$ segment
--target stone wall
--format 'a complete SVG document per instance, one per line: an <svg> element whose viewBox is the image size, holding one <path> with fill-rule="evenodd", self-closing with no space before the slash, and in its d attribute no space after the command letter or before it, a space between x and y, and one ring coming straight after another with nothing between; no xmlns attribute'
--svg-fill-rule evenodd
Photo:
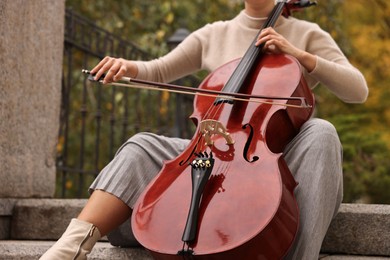
<svg viewBox="0 0 390 260"><path fill-rule="evenodd" d="M59 117L61 94L61 79L64 33L65 0L36 0L32 1L18 0L0 0L0 119L0 197L6 198L17 197L50 197L54 195L55 187L55 151L59 125Z"/></svg>

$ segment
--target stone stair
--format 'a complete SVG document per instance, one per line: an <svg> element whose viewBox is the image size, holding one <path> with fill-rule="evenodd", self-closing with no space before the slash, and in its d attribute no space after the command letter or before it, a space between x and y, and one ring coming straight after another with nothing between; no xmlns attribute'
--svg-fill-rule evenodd
<svg viewBox="0 0 390 260"><path fill-rule="evenodd" d="M38 259L54 242L65 230L71 218L76 216L87 201L82 199L0 199L0 259ZM390 259L390 205L342 204L339 213L333 221L323 244L320 258L325 260L372 259ZM152 259L148 252L140 247L122 248L111 246L104 237L94 248L88 259L138 259L142 260Z"/></svg>

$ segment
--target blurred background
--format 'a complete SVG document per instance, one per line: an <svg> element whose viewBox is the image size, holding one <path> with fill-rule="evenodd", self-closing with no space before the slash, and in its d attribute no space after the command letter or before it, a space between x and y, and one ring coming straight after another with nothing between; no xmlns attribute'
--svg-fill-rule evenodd
<svg viewBox="0 0 390 260"><path fill-rule="evenodd" d="M88 197L87 188L98 172L108 163L122 143L133 134L140 131L151 131L161 134L191 138L194 128L188 117L192 111L192 99L164 92L152 93L148 91L92 86L81 73L81 68L90 69L102 58L107 55L132 59L146 60L163 55L176 46L188 33L216 20L232 19L243 7L243 0L190 0L131 0L127 1L113 0L67 0L63 79L63 98L61 110L61 122L57 150L57 188L56 197ZM386 0L318 0L318 5L292 15L296 17L317 23L332 35L352 64L362 71L368 83L370 94L366 104L344 104L324 88L320 86L315 89L317 116L332 122L336 127L344 148L344 202L390 204L390 99L390 2ZM197 86L206 73L202 72L177 82L182 85Z"/></svg>

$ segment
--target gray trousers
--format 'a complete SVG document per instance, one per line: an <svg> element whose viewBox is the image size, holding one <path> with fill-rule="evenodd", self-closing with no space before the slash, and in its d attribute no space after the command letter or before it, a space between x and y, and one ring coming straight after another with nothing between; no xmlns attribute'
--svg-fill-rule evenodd
<svg viewBox="0 0 390 260"><path fill-rule="evenodd" d="M285 148L284 157L295 179L299 183L295 191L300 213L300 225L298 234L291 249L285 259L318 259L320 248L331 221L337 212L342 200L342 148L335 128L327 121L320 119L310 119L301 128L300 132ZM174 158L182 152L188 144L189 140L159 136L148 133L140 133L129 139L118 151L114 159L103 169L90 188L91 192L97 189L106 191L116 196L125 202L128 206L132 208L143 189L160 170L164 161ZM138 245L131 232L130 221L126 221L122 226L107 235L111 243L116 246L131 246Z"/></svg>

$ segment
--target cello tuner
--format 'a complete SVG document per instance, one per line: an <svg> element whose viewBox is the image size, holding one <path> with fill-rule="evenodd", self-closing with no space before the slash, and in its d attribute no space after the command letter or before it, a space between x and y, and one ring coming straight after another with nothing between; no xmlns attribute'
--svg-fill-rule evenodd
<svg viewBox="0 0 390 260"><path fill-rule="evenodd" d="M297 0L299 1L295 1L293 4L299 8L303 8L308 7L315 5L317 5L317 2L316 1L304 0Z"/></svg>
<svg viewBox="0 0 390 260"><path fill-rule="evenodd" d="M285 9L282 14L283 14L283 16L287 17L291 16L291 12L294 11L298 11L304 8L311 7L309 6L317 5L317 3L316 1L304 0L291 0L285 5Z"/></svg>

